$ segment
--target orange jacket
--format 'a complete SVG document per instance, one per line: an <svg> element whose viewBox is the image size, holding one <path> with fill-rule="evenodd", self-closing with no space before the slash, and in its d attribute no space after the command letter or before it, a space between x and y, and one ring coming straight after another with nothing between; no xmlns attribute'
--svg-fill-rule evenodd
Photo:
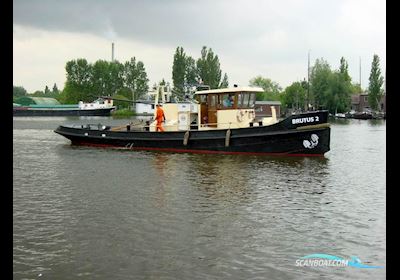
<svg viewBox="0 0 400 280"><path fill-rule="evenodd" d="M161 107L157 107L156 116L156 118L157 122L161 122L166 119L165 118L165 117L163 109Z"/></svg>

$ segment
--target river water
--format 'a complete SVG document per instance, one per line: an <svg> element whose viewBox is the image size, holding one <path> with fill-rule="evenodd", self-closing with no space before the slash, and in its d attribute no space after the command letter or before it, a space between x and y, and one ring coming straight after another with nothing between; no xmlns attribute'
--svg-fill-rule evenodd
<svg viewBox="0 0 400 280"><path fill-rule="evenodd" d="M60 124L78 124L88 123L123 124L129 121L107 117L13 117L13 279L386 279L386 121L360 120L331 121L331 151L321 158L186 154L122 150L71 146L69 141L52 131ZM302 267L295 264L302 257L316 253L334 255L349 260L355 255L364 264L384 267L371 269L352 267Z"/></svg>

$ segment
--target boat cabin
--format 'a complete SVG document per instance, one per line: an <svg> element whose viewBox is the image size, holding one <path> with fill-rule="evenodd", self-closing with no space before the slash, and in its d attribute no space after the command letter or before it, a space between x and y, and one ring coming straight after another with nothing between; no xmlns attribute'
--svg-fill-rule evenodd
<svg viewBox="0 0 400 280"><path fill-rule="evenodd" d="M163 126L166 131L175 131L195 129L200 130L235 128L242 128L254 126L264 125L276 122L276 114L271 118L265 118L256 122L255 106L256 94L265 91L261 88L257 87L235 87L229 88L195 91L195 100L190 102L176 103L164 103L163 106L164 113L167 121ZM155 131L156 120L150 126L150 131Z"/></svg>
<svg viewBox="0 0 400 280"><path fill-rule="evenodd" d="M194 95L200 106L200 127L229 128L233 128L248 127L250 122L254 120L255 116L255 112L254 110L256 98L256 93L264 91L260 88L250 87L236 87L230 88L199 91Z"/></svg>
<svg viewBox="0 0 400 280"><path fill-rule="evenodd" d="M78 105L79 107L79 109L98 109L109 108L113 107L113 100L114 99L105 97L103 98L99 98L90 103L84 103L83 101L79 101Z"/></svg>

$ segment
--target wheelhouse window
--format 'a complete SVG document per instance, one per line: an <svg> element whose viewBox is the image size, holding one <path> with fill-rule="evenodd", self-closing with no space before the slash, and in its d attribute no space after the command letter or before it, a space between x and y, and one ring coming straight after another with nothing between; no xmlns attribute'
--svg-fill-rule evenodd
<svg viewBox="0 0 400 280"><path fill-rule="evenodd" d="M250 93L249 106L250 108L254 108L255 106L256 97L256 93Z"/></svg>
<svg viewBox="0 0 400 280"><path fill-rule="evenodd" d="M237 98L237 106L238 108L242 108L243 99L243 95L242 93L238 93Z"/></svg>
<svg viewBox="0 0 400 280"><path fill-rule="evenodd" d="M235 94L231 93L233 94L223 94L219 96L219 108L226 109L231 109L235 107Z"/></svg>
<svg viewBox="0 0 400 280"><path fill-rule="evenodd" d="M197 97L197 101L201 104L206 104L207 102L207 95L198 95Z"/></svg>
<svg viewBox="0 0 400 280"><path fill-rule="evenodd" d="M216 97L219 97L215 94L210 94L209 97L209 106L212 107L216 107L217 105L218 98Z"/></svg>
<svg viewBox="0 0 400 280"><path fill-rule="evenodd" d="M241 93L243 94L242 107L240 108L247 108L249 107L249 103L250 95L249 93Z"/></svg>

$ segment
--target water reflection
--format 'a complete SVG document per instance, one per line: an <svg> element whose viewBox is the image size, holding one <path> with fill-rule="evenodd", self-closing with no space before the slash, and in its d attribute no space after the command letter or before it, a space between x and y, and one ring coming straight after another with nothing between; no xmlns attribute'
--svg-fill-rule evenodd
<svg viewBox="0 0 400 280"><path fill-rule="evenodd" d="M155 188L155 192L154 196L155 200L155 205L157 208L161 208L165 207L166 193L166 189L168 185L169 175L168 177L167 171L169 158L167 154L161 153L154 153L152 160L152 164L154 167L155 172L156 170L157 185Z"/></svg>
<svg viewBox="0 0 400 280"><path fill-rule="evenodd" d="M329 118L329 123L334 124L342 125L346 125L350 123L351 121L350 119L340 118Z"/></svg>
<svg viewBox="0 0 400 280"><path fill-rule="evenodd" d="M387 120L381 119L370 119L372 120L368 120L368 124L372 126L379 126L383 125L386 121Z"/></svg>
<svg viewBox="0 0 400 280"><path fill-rule="evenodd" d="M309 185L321 185L328 172L328 165L329 159L325 158L268 157L254 156L217 155L188 155L186 159L188 169L193 171L190 177L194 184L201 192L205 197L220 200L245 201L253 197L260 190L267 188L282 189L286 189L290 190L292 185L295 187Z"/></svg>

